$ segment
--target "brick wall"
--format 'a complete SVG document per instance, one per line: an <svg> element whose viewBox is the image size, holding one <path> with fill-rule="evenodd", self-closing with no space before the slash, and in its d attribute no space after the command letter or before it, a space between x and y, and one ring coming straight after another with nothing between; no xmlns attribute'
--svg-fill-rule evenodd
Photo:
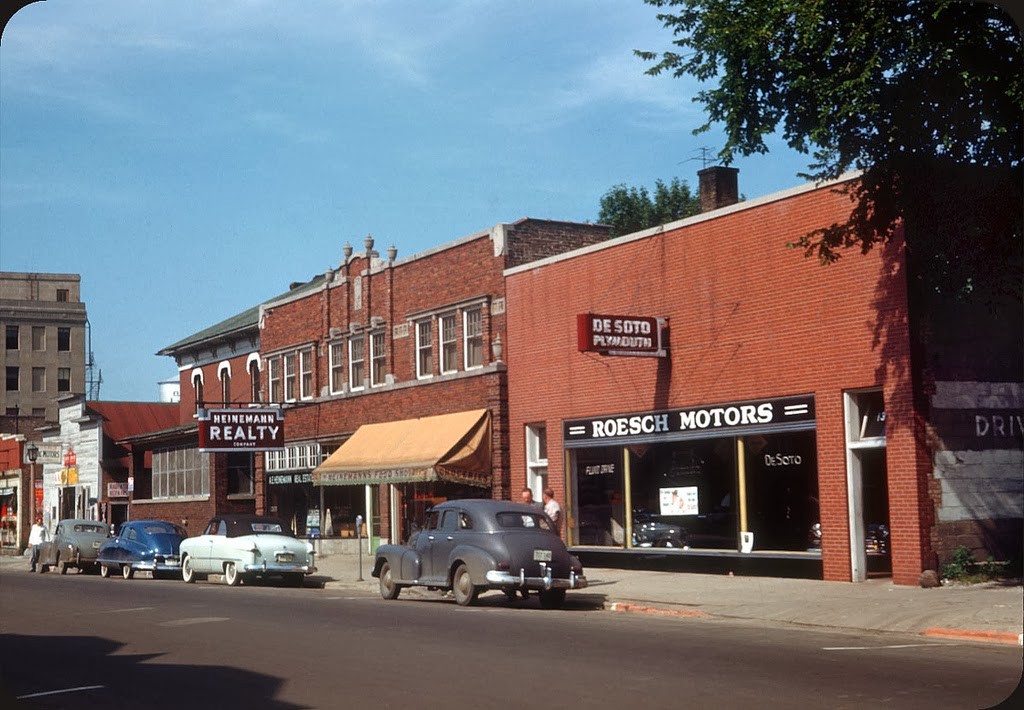
<svg viewBox="0 0 1024 710"><path fill-rule="evenodd" d="M826 580L850 580L850 562L843 396L847 389L884 386L889 415L887 422L894 581L914 584L929 553L919 525L931 505L920 473L927 460L917 441L920 432L913 405L902 251L898 242L864 256L849 253L838 265L825 268L785 245L814 228L847 218L850 201L826 189L794 193L778 201L745 203L707 219L695 218L674 230L568 260L510 274L507 279L509 392L512 489L525 482L525 425L547 421L549 476L558 498L565 500L561 432L562 419L805 393L816 396L820 507L824 530L823 565ZM602 357L577 351L575 317L586 312L664 316L670 319L670 359Z"/></svg>

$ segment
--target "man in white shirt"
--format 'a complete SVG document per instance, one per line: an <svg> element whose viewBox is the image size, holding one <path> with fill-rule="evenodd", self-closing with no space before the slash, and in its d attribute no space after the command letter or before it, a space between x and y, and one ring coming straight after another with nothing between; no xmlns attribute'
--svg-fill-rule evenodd
<svg viewBox="0 0 1024 710"><path fill-rule="evenodd" d="M554 523L556 532L561 536L562 518L562 511L560 505L554 498L553 489L549 488L545 488L542 495L545 513L551 518Z"/></svg>
<svg viewBox="0 0 1024 710"><path fill-rule="evenodd" d="M39 556L40 545L46 542L48 536L45 528L43 527L41 515L37 515L35 522L31 529L28 542L32 547L30 572L35 572Z"/></svg>

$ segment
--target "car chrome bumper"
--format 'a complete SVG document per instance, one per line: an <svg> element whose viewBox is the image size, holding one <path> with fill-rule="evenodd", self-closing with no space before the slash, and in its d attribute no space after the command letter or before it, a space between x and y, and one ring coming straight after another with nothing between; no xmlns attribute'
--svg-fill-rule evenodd
<svg viewBox="0 0 1024 710"><path fill-rule="evenodd" d="M554 588L575 589L581 589L587 587L588 583L586 578L582 574L578 575L571 571L569 578L553 578L550 568L545 576L537 577L529 577L525 575L525 571L521 569L518 575L508 572L497 570L488 571L486 575L487 582L491 585L497 587L508 587L534 589L550 589Z"/></svg>
<svg viewBox="0 0 1024 710"><path fill-rule="evenodd" d="M163 561L143 561L132 563L131 566L138 571L180 571L181 566L179 560L173 558Z"/></svg>
<svg viewBox="0 0 1024 710"><path fill-rule="evenodd" d="M259 563L257 564L248 564L244 565L244 571L248 573L267 574L302 573L306 575L315 573L318 569L313 565L301 565L270 563Z"/></svg>

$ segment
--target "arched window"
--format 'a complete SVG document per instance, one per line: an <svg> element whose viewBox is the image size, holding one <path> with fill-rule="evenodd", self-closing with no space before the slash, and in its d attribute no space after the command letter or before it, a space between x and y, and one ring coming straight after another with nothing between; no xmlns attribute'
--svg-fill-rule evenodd
<svg viewBox="0 0 1024 710"><path fill-rule="evenodd" d="M261 389L261 379L260 362L258 356L254 356L249 359L247 366L250 375L251 389L250 398L252 402L262 402Z"/></svg>
<svg viewBox="0 0 1024 710"><path fill-rule="evenodd" d="M226 362L222 362L218 368L218 376L221 386L221 402L226 407L231 400L230 385L231 376L230 363Z"/></svg>
<svg viewBox="0 0 1024 710"><path fill-rule="evenodd" d="M195 396L195 400L197 408L202 407L204 403L203 384L203 373L201 369L196 369L192 371L191 378Z"/></svg>

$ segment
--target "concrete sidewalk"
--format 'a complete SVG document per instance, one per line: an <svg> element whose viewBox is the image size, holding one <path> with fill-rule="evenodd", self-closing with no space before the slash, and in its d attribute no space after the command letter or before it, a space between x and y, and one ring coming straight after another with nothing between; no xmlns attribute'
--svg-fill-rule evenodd
<svg viewBox="0 0 1024 710"><path fill-rule="evenodd" d="M741 619L858 630L907 633L1020 645L1024 628L1024 589L1019 582L1008 585L992 583L971 586L947 585L931 589L893 585L888 579L855 584L799 579L631 570L585 567L588 589L569 592L567 604L582 604L614 611ZM377 580L371 576L373 557L364 554L361 559L363 581L358 581L360 574L360 555L335 553L317 558L318 573L308 580L328 588L377 595ZM403 591L403 596L418 595L419 588Z"/></svg>

